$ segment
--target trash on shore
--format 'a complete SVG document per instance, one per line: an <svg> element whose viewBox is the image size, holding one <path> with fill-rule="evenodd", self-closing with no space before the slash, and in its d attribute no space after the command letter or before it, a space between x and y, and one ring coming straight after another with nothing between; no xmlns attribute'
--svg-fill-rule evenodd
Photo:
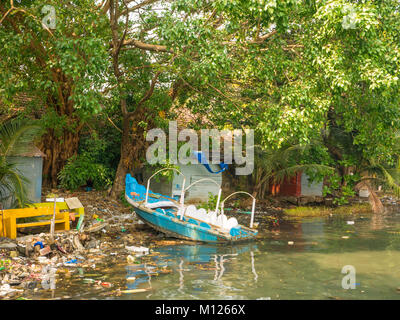
<svg viewBox="0 0 400 320"><path fill-rule="evenodd" d="M149 248L143 247L129 246L125 246L125 248L129 251L131 251L137 253L148 254L149 252Z"/></svg>
<svg viewBox="0 0 400 320"><path fill-rule="evenodd" d="M92 233L99 231L106 227L109 224L105 223L97 223L88 228L84 230L85 232Z"/></svg>

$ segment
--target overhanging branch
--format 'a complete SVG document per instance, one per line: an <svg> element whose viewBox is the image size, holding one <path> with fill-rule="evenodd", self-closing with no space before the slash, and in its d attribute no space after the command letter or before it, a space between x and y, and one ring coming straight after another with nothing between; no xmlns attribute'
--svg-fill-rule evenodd
<svg viewBox="0 0 400 320"><path fill-rule="evenodd" d="M167 46L163 45L150 44L142 42L142 41L131 39L127 40L126 39L123 43L124 46L133 46L140 49L145 50L157 52L162 52L173 53L173 51L172 49L168 49Z"/></svg>

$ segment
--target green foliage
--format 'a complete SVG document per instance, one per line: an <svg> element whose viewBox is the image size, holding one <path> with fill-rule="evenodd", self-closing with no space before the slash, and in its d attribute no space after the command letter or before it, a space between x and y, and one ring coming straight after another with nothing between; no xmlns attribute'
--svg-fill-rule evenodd
<svg viewBox="0 0 400 320"><path fill-rule="evenodd" d="M349 205L341 207L331 208L322 206L318 207L297 207L288 209L284 209L284 214L293 217L315 217L333 215L338 215L361 214L366 214L371 213L371 207L368 203L366 204L357 204Z"/></svg>
<svg viewBox="0 0 400 320"><path fill-rule="evenodd" d="M323 161L314 154L312 158L310 155L319 145L318 143L303 146L299 144L293 145L288 145L279 149L271 149L263 150L259 145L255 150L255 169L253 173L254 190L257 194L257 196L261 197L265 194L266 190L270 183L282 183L285 178L289 178L293 176L298 172L306 172L311 179L309 180L314 181L321 180L325 176L330 174L334 171L333 167L323 164L319 164Z"/></svg>
<svg viewBox="0 0 400 320"><path fill-rule="evenodd" d="M116 170L118 163L120 152L120 148L119 144L120 140L120 135L116 134L115 130L103 124L100 128L100 126L94 131L87 135L83 135L80 140L78 151L79 154L91 159L94 163L98 163L103 165L111 170Z"/></svg>
<svg viewBox="0 0 400 320"><path fill-rule="evenodd" d="M60 180L60 186L66 189L75 190L83 186L92 186L98 190L107 189L112 183L112 179L115 173L115 167L113 167L116 155L109 151L113 147L112 142L105 139L101 139L95 131L89 136L84 136L81 140L79 148L79 155L71 158L60 172L58 176Z"/></svg>
<svg viewBox="0 0 400 320"><path fill-rule="evenodd" d="M347 204L349 199L355 196L354 187L359 180L359 177L355 177L354 175L345 175L343 178L336 173L327 177L326 183L323 188L323 196L332 195L334 196L333 201L334 204L339 205ZM344 185L342 179L346 180Z"/></svg>
<svg viewBox="0 0 400 320"><path fill-rule="evenodd" d="M217 195L213 195L210 191L209 193L209 197L207 203L203 203L197 207L202 208L203 208L207 210L211 210L214 211L216 207L217 203L218 197Z"/></svg>
<svg viewBox="0 0 400 320"><path fill-rule="evenodd" d="M129 203L126 199L125 196L125 192L121 193L121 194L119 198L122 204L126 207L132 207L131 203L130 205Z"/></svg>
<svg viewBox="0 0 400 320"><path fill-rule="evenodd" d="M93 186L95 189L100 190L105 189L111 185L113 175L110 169L101 164L94 163L92 158L86 155L81 155L70 158L64 168L60 172L58 176L60 180L60 187L70 190L75 190L83 186Z"/></svg>
<svg viewBox="0 0 400 320"><path fill-rule="evenodd" d="M7 58L0 61L0 87L3 91L2 98L8 101L15 102L14 98L21 94L26 94L42 101L39 105L32 104L27 112L33 109L43 109L43 102L62 105L73 101L74 112L83 120L100 111L99 96L99 88L105 83L104 74L108 65L107 56L107 50L104 42L107 38L105 33L107 20L97 14L93 9L93 1L89 0L75 1L36 0L32 1L14 2L15 10L4 20L0 29L0 55ZM42 22L45 15L41 11L45 5L55 7L55 29L44 28ZM65 128L69 124L61 117L58 122L56 117L50 115L58 109L46 108L47 120L43 122L50 128L61 125ZM67 96L60 97L60 87L63 82L73 86L73 90L66 90L62 93ZM4 11L9 9L9 1L5 5ZM65 97L65 101L60 100Z"/></svg>
<svg viewBox="0 0 400 320"><path fill-rule="evenodd" d="M93 0L33 0L13 3L19 9L3 21L0 33L0 74L0 96L7 106L14 107L18 95L24 93L35 98L26 108L25 113L38 115L45 126L61 139L66 130L73 130L99 113L110 116L119 128L128 131L133 140L122 144L124 163L135 157L136 162L125 166L133 169L143 164L144 132L154 127L164 127L175 115L171 107L186 108L199 117L189 125L199 128L206 125L218 128L253 128L261 151L257 154L254 178L258 189L271 178L279 181L297 171L306 171L311 178L320 181L327 175L330 181L324 193L335 195L337 203L343 203L354 194L354 188L367 168L374 169L377 175L394 188L396 180L390 179L399 151L396 146L397 133L400 126L400 81L398 76L400 69L400 8L397 0L373 1L332 0L328 1L293 0L217 0L213 1L177 0L172 2L152 1L132 13L126 25L122 13L116 33L132 44L121 49L118 62L122 75L118 78L113 69L109 13L102 13ZM121 149L119 133L104 135L101 128L114 132L101 119L99 123L99 141L82 141L78 156L68 163L70 170L79 169L81 180L67 183L73 172L68 175L62 174L66 183L75 187L90 178L86 171L98 176L116 168ZM41 25L41 8L46 4L55 6L58 26L50 32ZM130 122L135 118L134 126L124 125L120 102L125 99ZM151 48L143 49L134 45L133 40L139 40ZM169 93L176 86L179 98L174 102ZM120 11L125 9L125 1L115 1ZM3 15L9 8L9 2L2 4ZM148 90L153 78L157 80L153 89ZM88 156L86 149L99 150ZM15 24L21 32L15 32Z"/></svg>

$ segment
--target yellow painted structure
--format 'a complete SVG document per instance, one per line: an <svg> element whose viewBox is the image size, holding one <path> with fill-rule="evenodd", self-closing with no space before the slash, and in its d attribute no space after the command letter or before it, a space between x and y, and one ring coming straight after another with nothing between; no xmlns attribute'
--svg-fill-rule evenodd
<svg viewBox="0 0 400 320"><path fill-rule="evenodd" d="M0 236L3 236L15 239L17 235L17 229L19 228L50 225L54 212L54 202L47 202L45 203L39 203L31 204L28 208L16 209L0 210ZM83 214L84 216L84 208L69 209L65 202L56 202L55 230L70 230L70 212L74 212L75 217L79 217ZM35 217L43 217L44 218L38 221L23 223L18 223L16 219Z"/></svg>

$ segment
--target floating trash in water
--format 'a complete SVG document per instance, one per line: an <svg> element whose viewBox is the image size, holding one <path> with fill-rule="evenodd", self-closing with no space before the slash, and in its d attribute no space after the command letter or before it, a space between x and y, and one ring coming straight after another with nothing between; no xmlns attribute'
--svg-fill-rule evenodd
<svg viewBox="0 0 400 320"><path fill-rule="evenodd" d="M347 221L347 224L350 225L354 225L354 221Z"/></svg>
<svg viewBox="0 0 400 320"><path fill-rule="evenodd" d="M130 263L134 263L135 262L135 258L133 256L129 255L127 257L127 262Z"/></svg>
<svg viewBox="0 0 400 320"><path fill-rule="evenodd" d="M342 236L342 239L349 239L349 236Z"/></svg>
<svg viewBox="0 0 400 320"><path fill-rule="evenodd" d="M83 279L83 282L86 283L94 283L97 281L95 280L90 278L87 278Z"/></svg>
<svg viewBox="0 0 400 320"><path fill-rule="evenodd" d="M292 241L288 241L288 245L294 245L294 242Z"/></svg>
<svg viewBox="0 0 400 320"><path fill-rule="evenodd" d="M148 254L149 252L149 248L143 247L129 246L125 246L125 247L128 251L132 251L132 252Z"/></svg>
<svg viewBox="0 0 400 320"><path fill-rule="evenodd" d="M136 293L145 292L149 290L147 289L132 289L128 290L123 290L120 292L125 293Z"/></svg>
<svg viewBox="0 0 400 320"><path fill-rule="evenodd" d="M23 290L11 288L9 284L3 284L0 288L0 296L3 296L8 294L12 292L22 292Z"/></svg>
<svg viewBox="0 0 400 320"><path fill-rule="evenodd" d="M111 283L107 282L101 282L101 280L99 284L103 287L110 288L113 286Z"/></svg>

